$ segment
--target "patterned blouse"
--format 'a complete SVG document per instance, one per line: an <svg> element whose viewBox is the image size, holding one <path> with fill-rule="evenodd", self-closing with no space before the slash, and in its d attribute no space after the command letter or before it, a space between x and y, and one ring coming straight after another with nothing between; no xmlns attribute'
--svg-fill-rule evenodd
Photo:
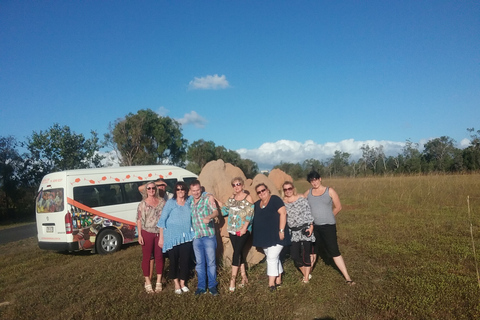
<svg viewBox="0 0 480 320"><path fill-rule="evenodd" d="M243 225L247 222L249 223L247 230L251 232L252 230L252 226L251 221L253 217L254 211L254 205L245 198L241 200L236 200L230 197L222 208L222 215L227 216L228 214L227 230L229 233L234 234L241 229Z"/></svg>
<svg viewBox="0 0 480 320"><path fill-rule="evenodd" d="M159 233L159 228L156 226L160 218L165 202L163 199L160 199L159 204L155 207L148 204L143 199L139 204L137 210L137 221L140 220L142 229L148 232L153 233Z"/></svg>
<svg viewBox="0 0 480 320"><path fill-rule="evenodd" d="M287 219L288 225L291 229L291 242L308 241L315 242L315 237L313 234L309 237L303 234L301 230L294 231L292 229L300 227L308 224L312 224L314 220L311 212L310 207L306 198L300 197L295 201L291 203L285 202L287 213Z"/></svg>

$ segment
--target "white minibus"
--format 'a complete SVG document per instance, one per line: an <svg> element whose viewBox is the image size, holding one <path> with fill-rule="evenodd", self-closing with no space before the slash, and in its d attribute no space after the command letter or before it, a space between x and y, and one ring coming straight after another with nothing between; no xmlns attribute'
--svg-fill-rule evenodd
<svg viewBox="0 0 480 320"><path fill-rule="evenodd" d="M184 181L188 184L198 177L191 172L179 167L162 165L152 166L134 166L71 170L47 174L41 182L36 199L36 217L38 236L38 244L41 249L63 251L92 250L101 254L112 253L118 250L122 244L136 241L138 236L136 225L136 214L138 203L143 199L137 187L147 182L163 178L167 184L167 191L171 191L176 181Z"/></svg>

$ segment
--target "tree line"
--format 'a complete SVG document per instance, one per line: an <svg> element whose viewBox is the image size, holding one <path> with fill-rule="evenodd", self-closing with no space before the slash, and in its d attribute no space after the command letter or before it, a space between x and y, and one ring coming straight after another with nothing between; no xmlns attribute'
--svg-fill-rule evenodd
<svg viewBox="0 0 480 320"><path fill-rule="evenodd" d="M213 141L197 140L189 144L183 136L179 122L169 117L161 116L149 109L131 113L109 124L108 131L101 140L95 131L91 131L89 137L71 131L70 127L56 124L44 131L34 132L24 141L18 141L12 136L0 137L0 222L29 219L33 218L34 200L36 190L43 176L49 173L63 170L100 167L105 163L105 155L100 154L101 149L114 150L121 166L167 164L183 167L198 174L207 163L213 160L221 159L242 169L247 178L253 178L258 172L258 165L250 159L244 159L235 151L216 145ZM437 172L475 171L480 169L480 130L476 131L472 128L468 130L471 136L471 144L463 150L454 147L455 140L445 136L428 141L423 147L423 152L419 151L419 145L407 140L401 154L386 157L382 147L361 146L362 156L358 161L351 161L349 153L337 151L328 160L307 159L302 164L283 162L276 166L289 174L295 179L304 178L310 170L316 169L324 176L361 176L393 173L410 174Z"/></svg>
<svg viewBox="0 0 480 320"><path fill-rule="evenodd" d="M337 150L331 158L324 160L308 159L300 163L283 162L275 166L292 176L293 179L305 178L312 169L319 171L322 176L335 177L350 177L392 174L412 174L445 173L471 172L480 170L480 131L470 128L466 130L470 133L471 140L468 148L462 149L455 147L455 140L446 136L430 140L423 145L423 151L420 151L420 144L407 140L401 152L394 156L386 156L382 146L374 147L365 144L361 146L362 156L356 161L350 160L351 154Z"/></svg>
<svg viewBox="0 0 480 320"><path fill-rule="evenodd" d="M106 159L99 150L106 148L115 152L121 166L167 164L185 167L198 175L205 164L213 160L222 159L242 169L248 178L253 178L258 172L258 165L250 159L242 159L238 153L221 146L217 146L211 141L198 140L189 145L183 135L179 122L169 117L162 117L150 109L140 110L135 114L131 113L122 118L110 123L108 132L101 141L96 132L92 130L89 137L71 131L69 127L56 124L44 131L34 132L24 141L19 141L13 136L0 137L0 222L28 220L34 216L34 197L39 184L43 176L49 173L63 170L101 167Z"/></svg>

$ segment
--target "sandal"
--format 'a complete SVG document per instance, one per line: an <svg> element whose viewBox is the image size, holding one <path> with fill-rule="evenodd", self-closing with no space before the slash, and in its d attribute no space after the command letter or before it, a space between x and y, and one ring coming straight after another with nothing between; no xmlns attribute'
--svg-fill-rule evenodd
<svg viewBox="0 0 480 320"><path fill-rule="evenodd" d="M247 279L246 273L244 273L240 276L242 276L242 280L240 285L238 286L242 288L248 283L248 277Z"/></svg>
<svg viewBox="0 0 480 320"><path fill-rule="evenodd" d="M154 293L153 288L152 290L152 285L150 284L145 284L145 287L144 285L146 293L150 294Z"/></svg>
<svg viewBox="0 0 480 320"><path fill-rule="evenodd" d="M349 280L345 282L347 283L346 284L350 286L354 286L356 284L353 280Z"/></svg>
<svg viewBox="0 0 480 320"><path fill-rule="evenodd" d="M235 278L232 278L230 281L229 293L230 292L234 292L235 290ZM232 283L233 281L233 285L232 287Z"/></svg>
<svg viewBox="0 0 480 320"><path fill-rule="evenodd" d="M162 283L156 283L155 289L155 293L158 293L162 291L163 287L162 288Z"/></svg>

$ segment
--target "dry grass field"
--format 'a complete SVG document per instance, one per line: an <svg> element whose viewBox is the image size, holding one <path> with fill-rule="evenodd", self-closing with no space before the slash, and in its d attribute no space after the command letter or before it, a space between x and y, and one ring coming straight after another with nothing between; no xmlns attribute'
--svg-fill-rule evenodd
<svg viewBox="0 0 480 320"><path fill-rule="evenodd" d="M141 250L138 245L125 246L120 252L106 256L83 253L60 253L39 250L35 238L0 246L0 319L7 319L299 319L480 319L480 286L476 264L480 262L480 175L456 175L338 179L324 179L324 184L336 188L344 207L337 217L339 245L350 273L357 285L349 288L327 258L318 262L313 272L313 278L309 284L303 284L299 273L288 258L285 263L284 285L274 294L267 291L266 267L264 262L249 269L249 286L228 294L229 266L219 267L220 297L207 295L196 297L191 293L178 296L173 293L173 284L169 282L162 293L150 296L144 293L140 266ZM307 181L297 181L296 186L300 192L308 188ZM194 277L188 285L193 289L197 281ZM473 244L476 244L476 259L473 252ZM468 196L470 204L470 219L467 203Z"/></svg>

